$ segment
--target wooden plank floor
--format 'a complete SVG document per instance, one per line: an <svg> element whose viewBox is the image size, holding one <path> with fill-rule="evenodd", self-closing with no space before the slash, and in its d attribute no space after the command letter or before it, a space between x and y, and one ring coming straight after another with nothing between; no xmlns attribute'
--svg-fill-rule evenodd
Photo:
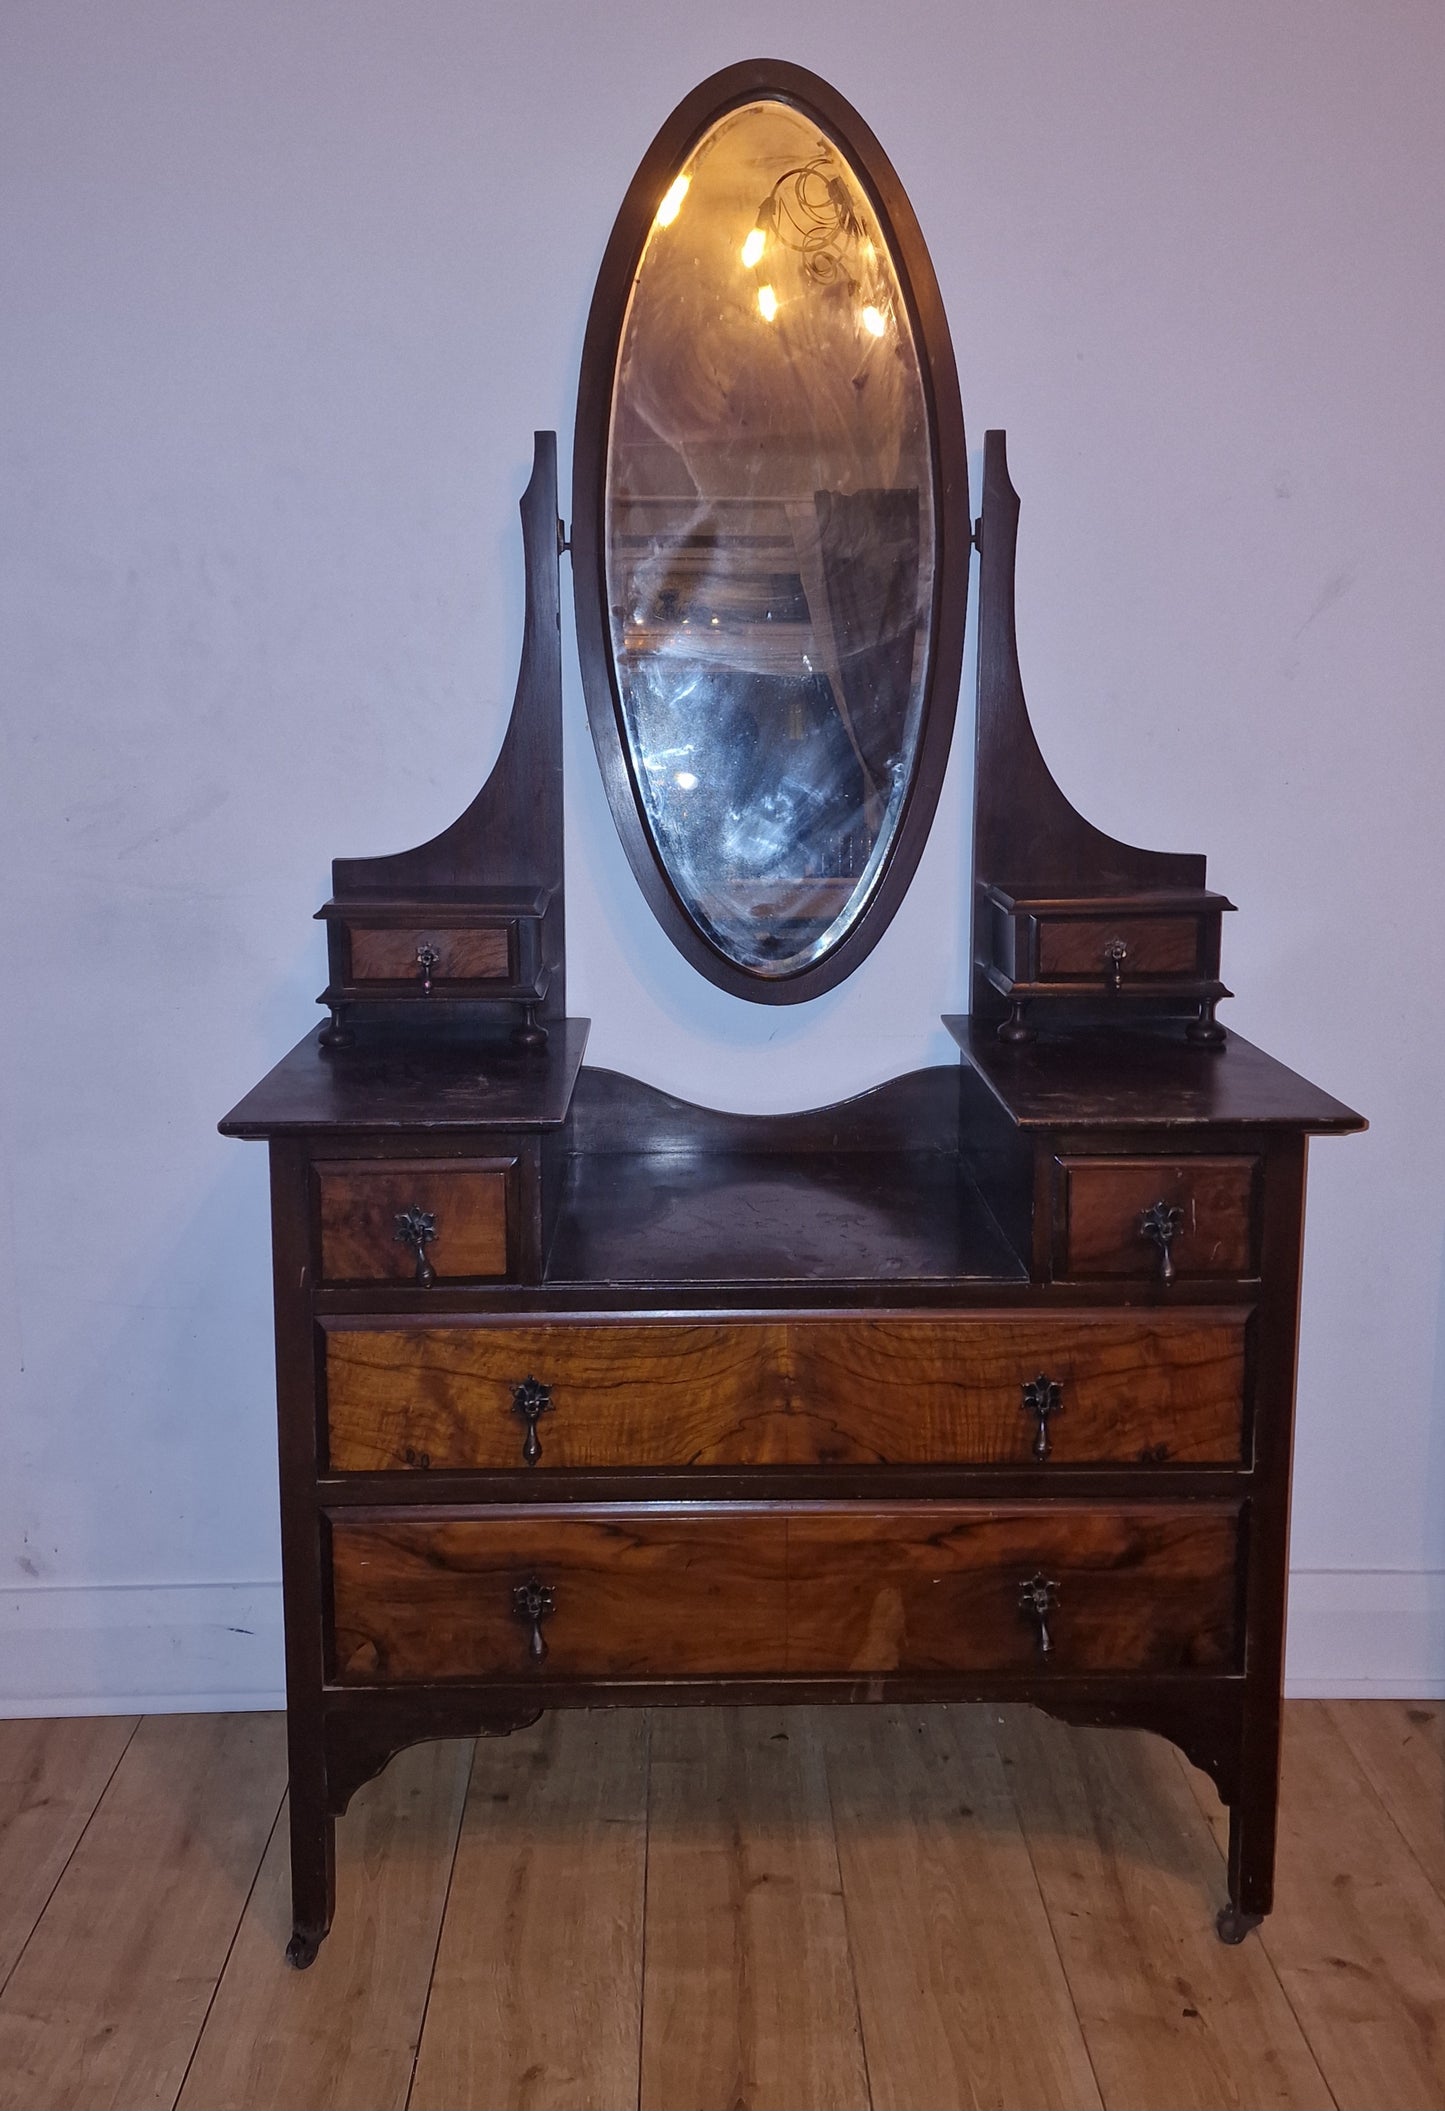
<svg viewBox="0 0 1445 2111"><path fill-rule="evenodd" d="M66 2106L481 2111L513 2106L689 2111L1095 2107L1359 2107L1359 2111L1445 2111L1445 1704L1295 1703L1287 1711L1278 1909L1257 1936L1229 1950L1211 1932L1223 1888L1223 1817L1212 1789L1172 1748L1142 1733L1069 1730L1025 1709L950 1708L555 1714L509 1739L413 1749L360 1794L338 1832L338 1924L310 1973L288 1971L283 1735L275 1716L0 1723L0 2111Z"/></svg>

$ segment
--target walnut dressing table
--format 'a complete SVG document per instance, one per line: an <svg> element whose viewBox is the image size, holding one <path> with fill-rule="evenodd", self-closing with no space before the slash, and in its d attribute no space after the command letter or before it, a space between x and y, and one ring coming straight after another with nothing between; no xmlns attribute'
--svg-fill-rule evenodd
<svg viewBox="0 0 1445 2111"><path fill-rule="evenodd" d="M818 1112L742 1118L583 1065L587 1023L566 1016L556 442L542 433L522 511L529 602L521 677L503 754L471 808L435 841L394 857L338 861L328 904L328 1017L221 1124L270 1143L296 1964L310 1963L331 1922L333 1825L356 1788L413 1740L511 1731L550 1707L768 1701L1026 1699L1072 1721L1154 1728L1211 1774L1231 1812L1225 1940L1238 1940L1271 1905L1306 1137L1362 1127L1354 1113L1217 1024L1223 898L1204 887L1204 859L1135 850L1090 829L1053 784L1028 724L1014 645L1013 562L1018 514L999 433L987 436L981 521L971 521L954 360L928 256L897 178L858 115L813 75L756 61L708 81L664 125L623 204L595 294L579 394L572 543L587 701L607 790L644 897L698 970L755 1002L803 1002L842 979L882 934L918 863L949 751L972 546L981 553L972 1013L945 1021L961 1056Z"/></svg>

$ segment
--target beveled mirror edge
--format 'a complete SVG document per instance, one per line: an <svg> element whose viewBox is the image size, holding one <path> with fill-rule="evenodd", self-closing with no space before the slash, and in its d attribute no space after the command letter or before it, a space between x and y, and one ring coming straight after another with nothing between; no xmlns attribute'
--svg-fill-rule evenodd
<svg viewBox="0 0 1445 2111"><path fill-rule="evenodd" d="M713 984L755 1003L797 1003L822 995L846 979L881 939L904 898L927 841L950 755L962 665L972 533L963 414L951 337L929 251L902 183L874 133L850 103L816 74L784 60L742 61L707 78L676 106L644 153L618 211L600 265L584 336L574 435L571 546L578 651L590 726L608 802L632 871L653 913L681 954ZM627 761L628 745L610 640L605 565L605 485L613 383L628 299L660 195L702 136L732 109L759 98L784 100L815 118L846 152L879 217L915 335L928 416L937 505L931 640L914 770L882 870L852 926L822 959L786 976L760 976L727 957L698 928L656 854Z"/></svg>

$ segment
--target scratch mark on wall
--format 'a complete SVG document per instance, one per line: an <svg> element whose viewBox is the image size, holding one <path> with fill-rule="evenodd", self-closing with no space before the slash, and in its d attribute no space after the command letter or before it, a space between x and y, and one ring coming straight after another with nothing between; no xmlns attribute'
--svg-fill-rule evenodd
<svg viewBox="0 0 1445 2111"><path fill-rule="evenodd" d="M1352 570L1342 569L1331 574L1326 580L1312 609L1293 635L1295 641L1330 607L1340 600L1354 583L1355 574Z"/></svg>

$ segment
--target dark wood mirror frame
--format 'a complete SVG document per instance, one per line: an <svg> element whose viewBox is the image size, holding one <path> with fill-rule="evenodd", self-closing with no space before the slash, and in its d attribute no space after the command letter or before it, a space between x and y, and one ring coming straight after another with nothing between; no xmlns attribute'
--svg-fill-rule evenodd
<svg viewBox="0 0 1445 2111"><path fill-rule="evenodd" d="M571 540L578 647L590 724L608 800L629 862L649 905L679 950L707 978L735 995L766 1004L794 1003L817 997L844 980L879 941L903 899L928 837L951 749L965 632L971 537L965 430L952 342L931 260L907 195L884 150L859 114L821 78L788 62L756 59L730 67L706 80L679 105L654 138L629 186L604 253L586 327L575 425ZM697 926L657 854L634 781L610 636L605 558L606 473L613 387L628 301L659 199L696 144L727 112L760 98L786 102L811 118L842 148L869 195L890 249L916 341L929 417L935 501L936 560L929 655L911 784L880 875L860 912L841 938L816 962L786 977L757 974L723 954Z"/></svg>

